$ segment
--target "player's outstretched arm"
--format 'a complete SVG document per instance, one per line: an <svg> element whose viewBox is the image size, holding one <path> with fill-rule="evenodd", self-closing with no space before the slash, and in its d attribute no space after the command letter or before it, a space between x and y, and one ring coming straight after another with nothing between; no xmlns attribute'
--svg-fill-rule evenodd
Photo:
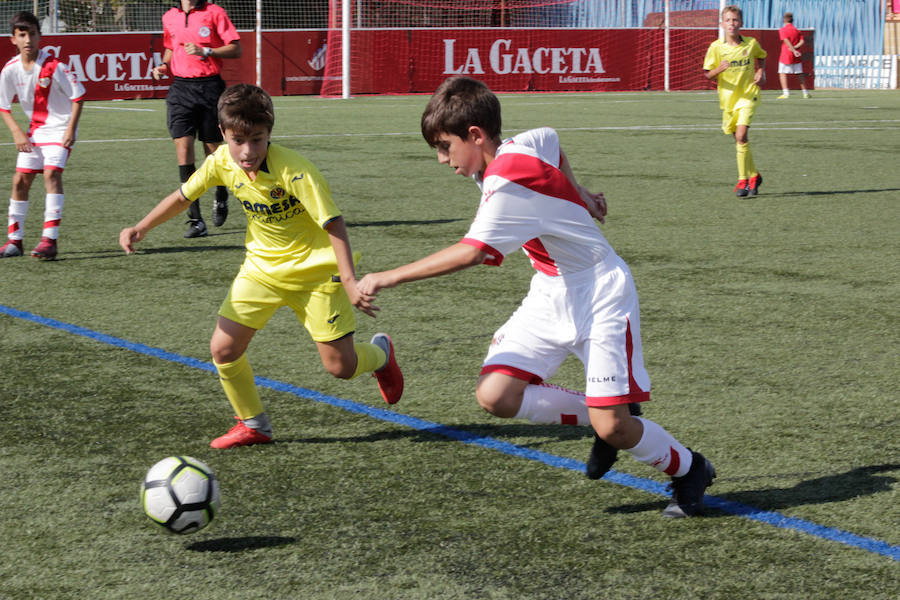
<svg viewBox="0 0 900 600"><path fill-rule="evenodd" d="M483 263L490 255L479 248L466 244L457 243L417 261L386 271L367 274L358 283L359 291L368 299L373 299L381 289L393 287L400 284L438 276L450 273Z"/></svg>
<svg viewBox="0 0 900 600"><path fill-rule="evenodd" d="M190 203L182 194L180 188L165 198L155 207L135 226L126 228L121 231L119 237L119 244L128 255L134 252L134 244L144 239L146 235L150 230L172 218L187 209Z"/></svg>
<svg viewBox="0 0 900 600"><path fill-rule="evenodd" d="M325 227L336 256L341 282L351 302L357 309L374 318L376 312L381 309L371 303L371 299L364 296L358 289L351 248L345 222L343 217L337 217L328 223Z"/></svg>

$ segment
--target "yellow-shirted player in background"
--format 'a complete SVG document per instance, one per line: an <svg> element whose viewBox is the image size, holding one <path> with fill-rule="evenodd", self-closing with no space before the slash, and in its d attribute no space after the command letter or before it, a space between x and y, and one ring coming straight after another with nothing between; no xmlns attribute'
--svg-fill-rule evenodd
<svg viewBox="0 0 900 600"><path fill-rule="evenodd" d="M725 39L717 39L711 43L705 57L703 68L707 79L717 78L718 96L723 115L722 128L725 134L733 135L736 143L738 174L738 182L734 191L738 197L755 196L762 182L762 177L755 166L748 138L748 130L757 106L761 99L760 86L765 83L765 59L767 55L755 38L740 35L743 22L741 8L731 5L724 8L721 15Z"/></svg>
<svg viewBox="0 0 900 600"><path fill-rule="evenodd" d="M216 449L271 442L272 429L261 402L245 352L256 331L262 328L280 306L290 306L316 343L324 367L335 377L346 379L374 371L383 398L392 405L401 398L404 380L396 361L391 340L385 333L376 334L370 343L354 343L355 318L353 306L372 317L378 309L363 298L356 286L354 260L344 220L331 197L329 186L315 166L294 151L269 142L275 117L271 99L260 87L240 83L226 90L218 101L218 118L225 141L181 187L163 200L135 226L121 230L119 243L129 255L150 230L179 214L208 189L220 185L228 186L248 217L245 261L219 311L218 321L209 346L225 392L238 418L237 424L210 444Z"/></svg>

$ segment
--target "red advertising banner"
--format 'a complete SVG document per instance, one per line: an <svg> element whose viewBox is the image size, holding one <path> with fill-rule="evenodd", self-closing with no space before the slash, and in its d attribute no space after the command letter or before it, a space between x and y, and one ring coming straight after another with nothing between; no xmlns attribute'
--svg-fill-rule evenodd
<svg viewBox="0 0 900 600"><path fill-rule="evenodd" d="M445 78L454 75L467 75L484 81L495 91L613 91L662 90L666 88L665 32L661 29L468 29L361 30L352 32L351 94L426 93L433 91ZM702 67L707 49L718 33L712 29L670 30L669 90L714 89L716 83L705 80ZM756 37L769 54L766 89L778 89L777 60L780 43L777 30L747 31L747 35ZM323 94L340 95L339 61L329 60ZM809 47L805 71L812 73L812 32L804 32Z"/></svg>
<svg viewBox="0 0 900 600"><path fill-rule="evenodd" d="M356 94L431 93L447 76L462 74L481 79L496 91L590 91L661 90L665 88L664 30L655 28L633 29L408 29L359 30L352 32L351 93ZM85 85L88 100L164 98L171 80L153 81L150 72L162 60L162 33L51 34L42 37L42 47L61 58ZM340 94L340 37L334 41L333 56L326 59L327 30L288 30L262 32L262 86L273 95L319 94L322 90L331 95ZM718 32L711 29L670 30L669 87L674 90L715 88L702 76L702 63L707 47ZM254 32L241 32L242 58L224 61L223 76L228 84L256 81L256 38ZM777 60L780 42L776 30L746 31L758 39L767 51L767 89L778 89ZM806 37L806 73L812 73L812 32L803 32ZM5 58L12 57L15 49L10 45Z"/></svg>
<svg viewBox="0 0 900 600"><path fill-rule="evenodd" d="M42 36L40 46L63 60L85 86L87 100L101 100L147 98L165 98L171 80L167 78L155 82L150 73L154 65L161 62L164 51L162 33L64 34ZM318 30L264 32L262 36L263 62L261 80L262 86L273 95L318 94L322 84L326 32ZM241 32L242 58L223 62L223 77L227 83L256 83L256 45L254 32ZM3 62L13 56L15 49L11 44Z"/></svg>

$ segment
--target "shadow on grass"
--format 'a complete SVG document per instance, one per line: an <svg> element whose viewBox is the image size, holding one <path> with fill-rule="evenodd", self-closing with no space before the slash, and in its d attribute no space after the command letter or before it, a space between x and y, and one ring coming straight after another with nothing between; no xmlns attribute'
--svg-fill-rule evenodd
<svg viewBox="0 0 900 600"><path fill-rule="evenodd" d="M346 227L380 227L397 226L420 225L435 225L453 223L462 221L464 219L435 219L433 220L401 220L381 221L359 222L348 222Z"/></svg>
<svg viewBox="0 0 900 600"><path fill-rule="evenodd" d="M785 192L778 193L774 192L766 195L773 197L794 197L817 196L829 196L834 195L857 194L876 193L891 192L899 192L900 188L884 188L880 189L841 190L817 191L807 191Z"/></svg>
<svg viewBox="0 0 900 600"><path fill-rule="evenodd" d="M898 479L892 476L880 476L882 472L900 470L900 464L891 463L851 469L847 472L819 477L799 482L794 487L757 489L716 494L715 485L707 490L707 494L731 502L739 503L771 511L811 504L824 504L849 500L862 496L891 491L893 485ZM667 499L655 502L607 508L608 513L635 513L660 509L666 504ZM707 516L725 516L722 512L707 510ZM780 476L773 474L772 478Z"/></svg>
<svg viewBox="0 0 900 600"><path fill-rule="evenodd" d="M273 536L248 536L246 537L222 538L207 540L186 545L187 550L199 552L226 552L231 553L262 548L282 546L292 544L296 542L296 538L291 537Z"/></svg>
<svg viewBox="0 0 900 600"><path fill-rule="evenodd" d="M164 254L188 252L223 251L224 250L246 250L245 246L242 244L240 245L223 245L209 246L205 245L187 246L177 246L153 248L136 248L136 254ZM122 252L120 253L124 256L128 256Z"/></svg>
<svg viewBox="0 0 900 600"><path fill-rule="evenodd" d="M372 443L381 441L409 439L415 442L460 442L456 435L447 435L442 431L460 432L471 439L488 438L504 441L508 441L524 448L540 447L545 441L562 441L584 439L586 443L585 450L585 459L593 439L590 428L567 425L543 425L525 424L493 425L478 423L479 424L436 425L432 428L422 429L394 429L375 432L361 436L346 436L276 439L274 443L309 444L355 443ZM532 442L524 442L522 438L536 440Z"/></svg>
<svg viewBox="0 0 900 600"><path fill-rule="evenodd" d="M199 244L190 246L173 246L153 248L145 248L138 246L135 251L135 255L170 254L175 253L232 250L245 250L245 245L207 245ZM115 249L96 251L86 251L62 252L59 257L48 262L55 262L120 258L129 257L124 251L117 247ZM211 235L228 235L227 233L209 234Z"/></svg>

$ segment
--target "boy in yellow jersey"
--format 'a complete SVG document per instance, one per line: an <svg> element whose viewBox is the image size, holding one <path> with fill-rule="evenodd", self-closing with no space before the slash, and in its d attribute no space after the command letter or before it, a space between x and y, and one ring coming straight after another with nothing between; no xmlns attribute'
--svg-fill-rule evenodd
<svg viewBox="0 0 900 600"><path fill-rule="evenodd" d="M237 424L210 444L215 449L271 442L273 429L264 411L245 352L256 331L263 328L279 306L290 306L316 343L324 367L337 378L348 379L373 371L384 400L392 405L401 398L404 380L396 361L392 341L385 333L376 334L369 343L354 343L355 318L353 306L372 317L377 309L357 290L354 261L343 217L333 202L328 184L315 166L294 151L269 142L275 117L271 98L260 87L240 83L224 91L218 102L218 119L225 141L181 187L164 199L135 226L121 230L119 243L129 255L150 230L182 212L208 189L220 185L229 187L248 218L245 261L220 309L210 348L224 391L236 413Z"/></svg>
<svg viewBox="0 0 900 600"><path fill-rule="evenodd" d="M725 39L717 39L711 43L705 57L703 68L707 79L717 78L718 96L723 115L722 128L725 134L732 134L736 142L738 174L738 182L734 191L738 197L755 196L763 180L754 163L748 140L748 130L758 103L761 99L760 86L765 83L765 59L767 55L755 38L740 35L742 24L742 10L732 4L722 9L722 24Z"/></svg>

